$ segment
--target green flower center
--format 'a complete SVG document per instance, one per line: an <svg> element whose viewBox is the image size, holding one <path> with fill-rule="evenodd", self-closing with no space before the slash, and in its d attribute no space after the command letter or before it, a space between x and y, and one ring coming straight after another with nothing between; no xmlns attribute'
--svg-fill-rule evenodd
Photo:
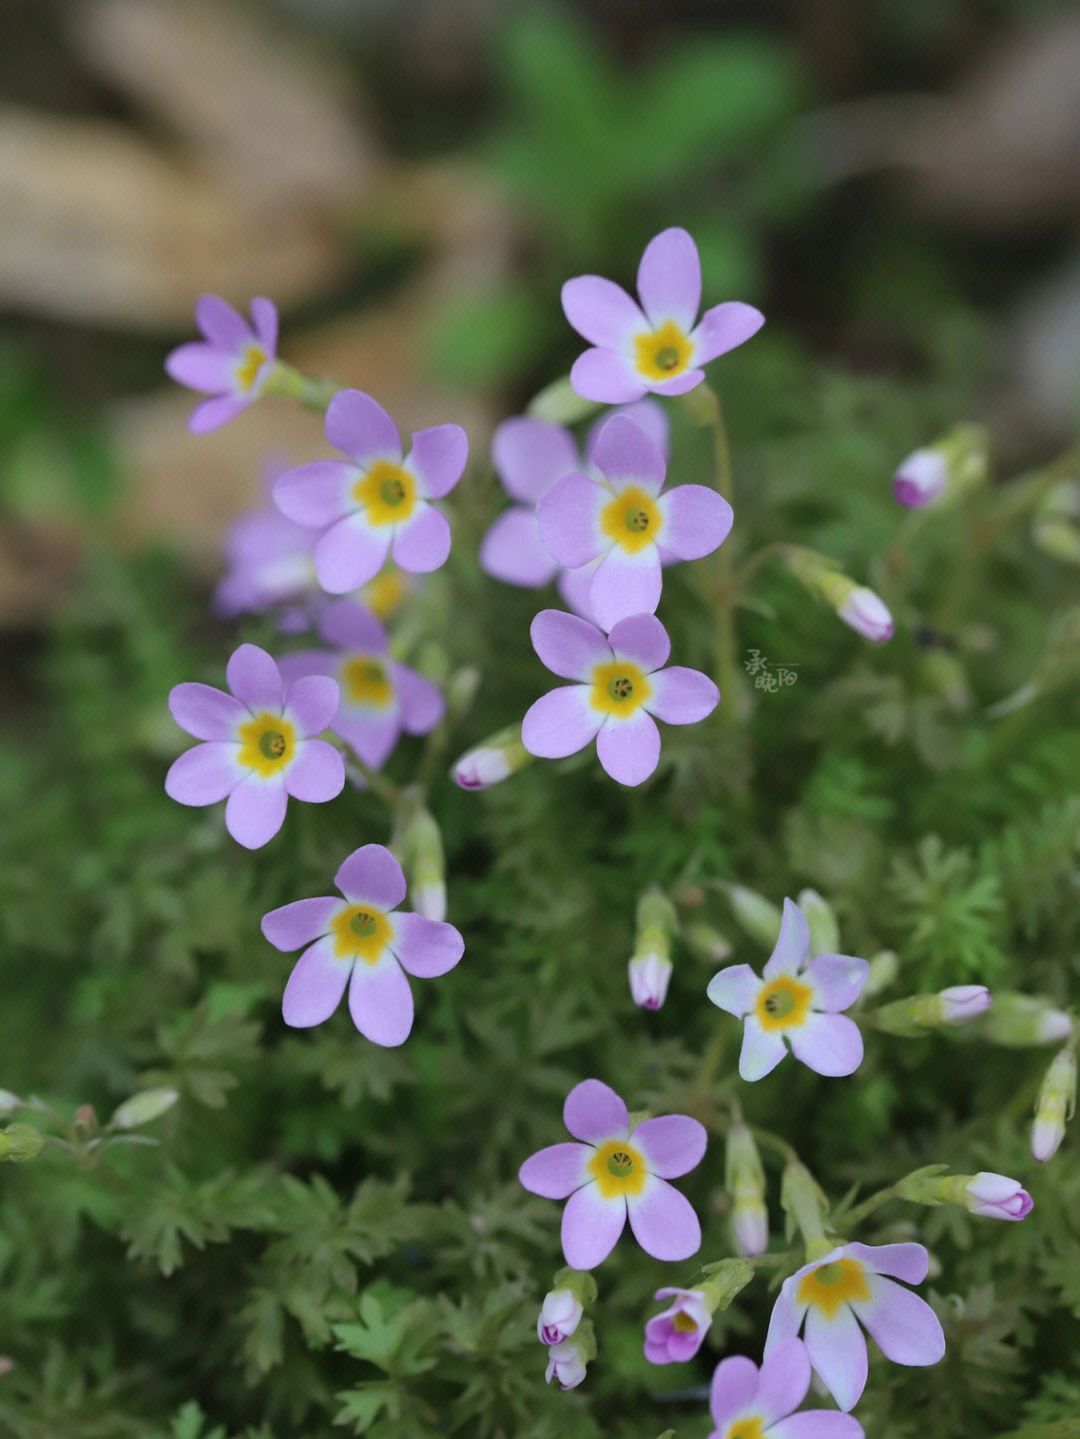
<svg viewBox="0 0 1080 1439"><path fill-rule="evenodd" d="M358 910L349 921L349 927L357 937L363 939L371 937L376 933L378 926L377 918L369 912L362 910Z"/></svg>
<svg viewBox="0 0 1080 1439"><path fill-rule="evenodd" d="M764 1007L771 1016L777 1019L784 1019L791 1013L795 1006L795 998L789 990L775 990L764 999Z"/></svg>
<svg viewBox="0 0 1080 1439"><path fill-rule="evenodd" d="M608 693L614 700L623 701L630 699L634 692L633 680L628 676L619 674L610 680L608 686Z"/></svg>
<svg viewBox="0 0 1080 1439"><path fill-rule="evenodd" d="M380 497L384 504L393 508L401 505L406 497L406 489L401 479L395 476L384 479L380 486Z"/></svg>
<svg viewBox="0 0 1080 1439"><path fill-rule="evenodd" d="M625 516L625 523L628 530L639 533L648 529L651 522L651 516L643 509L636 506L627 510Z"/></svg>
<svg viewBox="0 0 1080 1439"><path fill-rule="evenodd" d="M276 759L281 757L285 752L287 745L286 737L280 731L267 730L259 737L258 746L260 753L267 759Z"/></svg>
<svg viewBox="0 0 1080 1439"><path fill-rule="evenodd" d="M634 1167L634 1160L630 1154L621 1150L616 1150L609 1155L607 1162L608 1171L615 1177L624 1178L632 1174Z"/></svg>
<svg viewBox="0 0 1080 1439"><path fill-rule="evenodd" d="M665 371L671 371L679 366L681 358L679 351L674 346L662 346L655 354L655 363L658 368Z"/></svg>

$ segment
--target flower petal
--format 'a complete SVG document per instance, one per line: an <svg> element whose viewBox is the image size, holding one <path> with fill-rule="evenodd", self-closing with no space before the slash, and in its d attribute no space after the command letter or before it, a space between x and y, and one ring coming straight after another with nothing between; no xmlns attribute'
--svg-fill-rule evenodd
<svg viewBox="0 0 1080 1439"><path fill-rule="evenodd" d="M326 603L318 618L318 632L326 642L338 648L370 655L386 655L389 648L387 633L379 618L350 597Z"/></svg>
<svg viewBox="0 0 1080 1439"><path fill-rule="evenodd" d="M772 1071L786 1055L787 1051L779 1032L764 1030L752 1012L745 1019L743 1040L739 1060L739 1076L749 1082L757 1081Z"/></svg>
<svg viewBox="0 0 1080 1439"><path fill-rule="evenodd" d="M636 1126L632 1133L632 1141L643 1152L649 1172L666 1179L682 1176L692 1169L703 1159L707 1142L707 1133L703 1125L693 1118L683 1115L667 1115L647 1119Z"/></svg>
<svg viewBox="0 0 1080 1439"><path fill-rule="evenodd" d="M420 494L427 499L439 498L449 493L462 477L468 458L468 440L465 430L457 424L444 424L415 432L406 466L418 477Z"/></svg>
<svg viewBox="0 0 1080 1439"><path fill-rule="evenodd" d="M282 1012L286 1025L299 1028L309 1027L324 1021L337 1009L348 981L353 961L334 957L334 938L326 936L310 946L300 957L289 976L282 998Z"/></svg>
<svg viewBox="0 0 1080 1439"><path fill-rule="evenodd" d="M352 852L343 862L334 877L334 883L346 898L353 903L370 903L385 912L395 909L405 899L406 883L401 866L392 853L384 846L377 844L367 844Z"/></svg>
<svg viewBox="0 0 1080 1439"><path fill-rule="evenodd" d="M354 964L349 989L349 1010L356 1028L370 1041L384 1047L397 1047L406 1040L412 1028L414 1009L412 992L406 975L392 954L385 952L380 961L373 965L360 962Z"/></svg>
<svg viewBox="0 0 1080 1439"><path fill-rule="evenodd" d="M691 331L696 320L701 298L701 270L697 247L686 229L672 227L655 236L646 247L638 268L637 286L641 304L654 328L671 318L685 333Z"/></svg>
<svg viewBox="0 0 1080 1439"><path fill-rule="evenodd" d="M613 415L599 430L592 451L591 459L617 490L621 489L626 482L633 482L655 496L663 486L666 473L665 463L660 453L643 429L624 415Z"/></svg>
<svg viewBox="0 0 1080 1439"><path fill-rule="evenodd" d="M213 742L198 745L179 756L170 767L165 780L165 791L169 797L180 803L191 806L201 806L216 803L223 799L244 780L236 763L237 745L225 742Z"/></svg>
<svg viewBox="0 0 1080 1439"><path fill-rule="evenodd" d="M248 400L230 395L218 396L200 403L190 414L187 421L188 431L193 434L205 434L217 429L230 421L242 412L247 406Z"/></svg>
<svg viewBox="0 0 1080 1439"><path fill-rule="evenodd" d="M852 1415L844 1412L824 1410L807 1410L790 1416L773 1424L768 1430L768 1439L865 1439L865 1432L860 1422Z"/></svg>
<svg viewBox="0 0 1080 1439"><path fill-rule="evenodd" d="M722 1432L728 1424L751 1406L757 1398L760 1382L758 1369L749 1358L742 1356L731 1356L721 1361L714 1372L710 1388L709 1408L713 1421Z"/></svg>
<svg viewBox="0 0 1080 1439"><path fill-rule="evenodd" d="M643 709L631 718L623 721L610 720L601 726L597 734L597 754L600 764L611 778L628 787L639 785L649 778L655 770L659 759L661 744L659 732L650 715Z"/></svg>
<svg viewBox="0 0 1080 1439"><path fill-rule="evenodd" d="M236 726L250 717L244 705L232 695L210 686L195 682L186 682L177 685L169 692L168 703L171 714L180 727L198 739L217 741L236 740Z"/></svg>
<svg viewBox="0 0 1080 1439"><path fill-rule="evenodd" d="M273 355L276 350L278 334L278 312L272 301L265 297L256 297L251 300L250 310L254 331L264 350Z"/></svg>
<svg viewBox="0 0 1080 1439"><path fill-rule="evenodd" d="M689 484L675 487L659 497L657 504L664 522L656 540L664 551L680 560L698 559L715 551L725 540L732 527L734 517L732 507L722 496L705 486Z"/></svg>
<svg viewBox="0 0 1080 1439"><path fill-rule="evenodd" d="M847 1009L857 998L865 982L869 967L867 961L857 957L824 953L812 959L805 971L806 977L811 980L817 992L813 1007L832 1013Z"/></svg>
<svg viewBox="0 0 1080 1439"><path fill-rule="evenodd" d="M330 726L339 706L340 690L336 679L323 674L310 673L293 681L285 693L284 709L293 720L303 738L319 734Z"/></svg>
<svg viewBox="0 0 1080 1439"><path fill-rule="evenodd" d="M593 575L600 559L598 559L590 563L572 570L563 569L558 572L556 583L557 590L570 609L580 617L595 623L589 600L589 593Z"/></svg>
<svg viewBox="0 0 1080 1439"><path fill-rule="evenodd" d="M559 565L575 568L592 561L613 543L602 532L600 518L602 508L611 498L610 491L597 481L577 472L570 472L555 482L538 501L536 512L540 540Z"/></svg>
<svg viewBox="0 0 1080 1439"><path fill-rule="evenodd" d="M610 349L593 348L585 351L573 364L570 374L571 387L581 397L603 404L619 404L640 400L647 392L645 385L625 355Z"/></svg>
<svg viewBox="0 0 1080 1439"><path fill-rule="evenodd" d="M265 938L280 951L295 950L329 933L331 918L343 908L341 899L336 896L324 896L296 901L270 911L262 916L260 927Z"/></svg>
<svg viewBox="0 0 1080 1439"><path fill-rule="evenodd" d="M494 431L491 448L492 464L505 489L513 498L532 507L556 480L579 467L577 450L572 434L562 426L528 416L519 416L503 422Z"/></svg>
<svg viewBox="0 0 1080 1439"><path fill-rule="evenodd" d="M867 1274L865 1279L872 1295L869 1301L851 1301L851 1306L884 1355L894 1363L915 1366L927 1366L939 1362L945 1354L945 1340L940 1321L928 1303L916 1294L891 1280L875 1274Z"/></svg>
<svg viewBox="0 0 1080 1439"><path fill-rule="evenodd" d="M344 594L360 587L377 574L386 560L390 548L391 534L389 527L374 531L360 513L351 513L332 525L318 540L313 555L318 582L329 594Z"/></svg>
<svg viewBox="0 0 1080 1439"><path fill-rule="evenodd" d="M388 715L380 717L369 710L362 711L354 708L343 708L334 720L333 729L354 751L363 762L374 769L380 768L394 748L401 731L400 716L395 708Z"/></svg>
<svg viewBox="0 0 1080 1439"><path fill-rule="evenodd" d="M272 491L274 503L285 517L308 528L320 528L334 523L356 508L351 493L358 474L353 467L338 461L327 460L311 462L289 470L276 481Z"/></svg>
<svg viewBox="0 0 1080 1439"><path fill-rule="evenodd" d="M803 1401L809 1388L811 1376L811 1364L805 1345L796 1337L776 1343L763 1359L760 1375L760 1392L758 1406L766 1429L777 1420L783 1418L799 1407Z"/></svg>
<svg viewBox="0 0 1080 1439"><path fill-rule="evenodd" d="M808 959L810 942L808 921L802 911L792 900L785 898L781 925L778 938L772 954L764 967L763 973L766 980L775 978L783 973L794 974L800 971Z"/></svg>
<svg viewBox="0 0 1080 1439"><path fill-rule="evenodd" d="M296 757L284 772L284 781L288 794L300 801L310 803L324 803L336 797L344 789L345 777L342 755L334 746L324 741L309 739L299 745Z"/></svg>
<svg viewBox="0 0 1080 1439"><path fill-rule="evenodd" d="M629 1116L625 1103L611 1087L597 1079L591 1078L580 1082L570 1091L564 1103L563 1118L567 1130L577 1139L594 1145L608 1139L627 1139L629 1134Z"/></svg>
<svg viewBox="0 0 1080 1439"><path fill-rule="evenodd" d="M654 400L646 398L623 407L613 412L631 420L643 430L666 463L669 449L669 425L666 413L662 406ZM605 426L609 416L603 416L589 429L584 448L586 460L592 462L594 447L599 434Z"/></svg>
<svg viewBox="0 0 1080 1439"><path fill-rule="evenodd" d="M325 431L328 442L364 466L378 458L401 462L402 448L399 431L390 416L370 395L355 389L346 389L334 394L326 410Z"/></svg>
<svg viewBox="0 0 1080 1439"><path fill-rule="evenodd" d="M252 338L248 324L240 314L221 297L211 294L203 294L197 298L194 309L195 322L210 343L227 351L235 351Z"/></svg>
<svg viewBox="0 0 1080 1439"><path fill-rule="evenodd" d="M571 326L592 345L612 350L622 349L636 330L647 328L641 310L623 288L610 280L596 275L585 275L568 280L562 287L561 299L564 312Z"/></svg>
<svg viewBox="0 0 1080 1439"><path fill-rule="evenodd" d="M592 1149L586 1144L563 1142L541 1149L522 1164L519 1171L519 1180L526 1189L535 1194L552 1199L564 1199L591 1180L586 1166Z"/></svg>
<svg viewBox="0 0 1080 1439"><path fill-rule="evenodd" d="M670 640L662 623L652 613L642 613L626 617L612 626L608 641L614 657L634 662L649 676L651 686L653 673L665 663L670 653Z"/></svg>
<svg viewBox="0 0 1080 1439"><path fill-rule="evenodd" d="M452 540L450 525L443 513L420 501L412 516L394 535L392 546L393 561L402 569L410 573L429 573L441 567L449 556Z"/></svg>
<svg viewBox="0 0 1080 1439"><path fill-rule="evenodd" d="M691 337L696 343L695 363L700 366L743 343L754 335L764 325L764 316L757 309L742 302L730 301L715 306L706 311Z"/></svg>
<svg viewBox="0 0 1080 1439"><path fill-rule="evenodd" d="M649 676L652 693L646 703L649 712L666 723L678 725L696 723L708 716L716 706L720 697L718 688L708 676L699 671L683 666L672 666Z"/></svg>
<svg viewBox="0 0 1080 1439"><path fill-rule="evenodd" d="M215 394L231 393L233 356L212 345L202 342L192 342L177 347L165 358L164 367L169 377L178 383L203 392Z"/></svg>
<svg viewBox="0 0 1080 1439"><path fill-rule="evenodd" d="M802 1024L784 1031L796 1057L803 1063L820 1074L833 1077L850 1075L860 1066L864 1051L862 1035L855 1023L845 1015L819 1012L811 1010Z"/></svg>
<svg viewBox="0 0 1080 1439"><path fill-rule="evenodd" d="M657 1178L639 1194L627 1197L630 1226L638 1242L645 1251L656 1259L673 1262L685 1260L698 1251L701 1244L701 1230L697 1215L686 1197L663 1179Z"/></svg>
<svg viewBox="0 0 1080 1439"><path fill-rule="evenodd" d="M394 937L389 946L407 973L420 978L436 977L446 973L456 965L463 955L464 941L458 930L449 923L426 918L418 913L406 912L394 915Z"/></svg>
<svg viewBox="0 0 1080 1439"><path fill-rule="evenodd" d="M804 1267L784 1281L772 1311L764 1345L764 1352L766 1356L783 1343L797 1336L807 1310L807 1305L797 1301L796 1296L799 1282L806 1271Z"/></svg>
<svg viewBox="0 0 1080 1439"><path fill-rule="evenodd" d="M570 1195L563 1212L561 1231L563 1251L568 1265L576 1269L591 1270L606 1258L619 1238L626 1221L626 1201L621 1195L607 1201L602 1197L597 1184L591 1181Z"/></svg>
<svg viewBox="0 0 1080 1439"><path fill-rule="evenodd" d="M590 605L601 628L609 632L620 619L646 613L655 613L662 589L661 564L655 543L632 555L615 546L602 557L593 578L589 593Z"/></svg>
<svg viewBox="0 0 1080 1439"><path fill-rule="evenodd" d="M266 781L250 776L231 791L226 804L225 819L226 829L237 842L248 849L260 848L279 831L285 815L288 797L284 782L279 779Z"/></svg>
<svg viewBox="0 0 1080 1439"><path fill-rule="evenodd" d="M741 1018L753 1009L762 982L748 964L740 964L727 967L719 971L709 982L706 993L711 1002L732 1015Z"/></svg>
<svg viewBox="0 0 1080 1439"><path fill-rule="evenodd" d="M921 1283L927 1276L929 1265L928 1251L923 1245L916 1243L896 1243L877 1246L869 1246L856 1242L844 1246L844 1253L856 1258L874 1273L885 1275L913 1284Z"/></svg>
<svg viewBox="0 0 1080 1439"><path fill-rule="evenodd" d="M425 677L408 667L394 662L391 666L394 687L399 697L402 728L409 734L416 735L428 733L442 718L446 709L446 700L438 687Z"/></svg>
<svg viewBox="0 0 1080 1439"><path fill-rule="evenodd" d="M590 684L595 665L609 662L613 658L610 644L597 627L582 618L549 608L538 613L530 625L530 635L534 649L544 665L559 677Z"/></svg>
<svg viewBox="0 0 1080 1439"><path fill-rule="evenodd" d="M264 710L280 713L284 703L284 687L277 665L267 652L252 644L243 644L234 651L227 664L226 676L229 687L238 700L254 713Z"/></svg>
<svg viewBox="0 0 1080 1439"><path fill-rule="evenodd" d="M602 717L588 705L588 688L580 684L559 687L542 696L530 706L522 721L522 744L529 753L541 758L562 758L581 750L596 736L602 725Z"/></svg>
<svg viewBox="0 0 1080 1439"><path fill-rule="evenodd" d="M865 1340L850 1307L842 1304L832 1319L826 1319L820 1310L812 1306L807 1310L805 1340L811 1363L842 1410L850 1411L861 1396L866 1383L868 1362Z"/></svg>
<svg viewBox="0 0 1080 1439"><path fill-rule="evenodd" d="M698 368L694 368L665 381L650 381L648 387L653 393L668 396L676 396L687 392L695 387L705 379L704 372Z"/></svg>
<svg viewBox="0 0 1080 1439"><path fill-rule="evenodd" d="M506 583L528 588L539 588L550 582L559 568L541 541L535 511L515 505L498 517L483 537L478 556L479 567L487 574Z"/></svg>

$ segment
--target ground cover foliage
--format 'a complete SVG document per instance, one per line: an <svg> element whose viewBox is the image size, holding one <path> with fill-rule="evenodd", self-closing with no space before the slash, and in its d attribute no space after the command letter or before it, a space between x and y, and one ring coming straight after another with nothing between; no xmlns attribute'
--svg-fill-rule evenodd
<svg viewBox="0 0 1080 1439"><path fill-rule="evenodd" d="M182 679L222 685L226 656L244 638L281 655L310 641L282 638L267 618L225 624L167 546L124 558L93 544L48 633L10 651L0 788L0 931L6 963L2 1121L64 1139L41 1150L20 1131L0 1173L0 1428L20 1439L317 1439L341 1433L639 1439L707 1434L706 1384L723 1354L759 1354L781 1270L764 1269L715 1320L695 1361L658 1368L642 1357L642 1328L660 1284L693 1284L702 1265L733 1253L721 1133L682 1187L703 1221L702 1251L683 1265L661 1265L624 1239L597 1272L597 1357L580 1389L546 1387L535 1313L561 1262L557 1207L522 1190L517 1168L535 1150L563 1139L561 1102L579 1079L598 1075L638 1109L711 1117L736 1068L740 1027L704 998L723 951L758 968L769 950L727 886L749 888L775 904L809 886L826 898L847 954L896 953L897 972L880 1001L971 982L1040 996L1069 1011L1080 993L1080 707L1075 567L1035 544L1031 523L1055 482L1075 476L1080 453L1064 444L1018 463L991 444L991 481L958 505L904 513L890 495L897 460L959 421L978 422L1002 364L997 325L948 286L921 333L920 365L870 368L828 356L783 318L711 371L731 434L736 524L725 547L734 570L767 545L793 542L827 553L886 598L897 624L890 642L870 647L774 562L762 562L735 613L737 667L722 708L702 724L666 731L657 775L637 791L612 784L589 749L567 761L535 763L483 793L464 793L448 776L453 757L517 719L550 682L527 640L530 617L554 598L500 587L477 569L477 544L503 500L479 449L454 499L452 557L389 621L405 658L448 691L450 714L431 740L403 739L385 769L401 785L424 769L446 856L448 916L466 938L463 962L435 985L418 986L416 1028L400 1050L369 1045L342 1012L310 1032L285 1028L279 1002L291 963L259 934L262 913L325 888L346 852L392 836L380 798L351 789L328 806L291 806L280 835L253 854L227 837L218 808L186 810L164 798L163 774L184 745L164 702ZM927 1164L1016 1175L1035 1201L1023 1224L996 1224L956 1208L886 1202L845 1236L875 1245L914 1237L932 1251L927 1296L946 1330L942 1364L906 1370L875 1356L859 1415L868 1435L1071 1435L1080 1406L1080 1178L1074 1132L1045 1166L1031 1159L1030 1121L1053 1047L1003 1047L978 1027L905 1039L864 1027L867 1056L852 1079L826 1080L791 1061L758 1085L736 1085L745 1118L795 1147L833 1204L860 1199ZM717 557L668 572L660 611L680 663L715 672ZM672 896L679 919L669 996L654 1014L632 1004L626 981L638 897L652 884ZM618 274L618 249L590 252L618 197L544 259L558 278L533 282L558 324L557 280L583 267ZM712 484L714 452L688 406L670 403L673 481ZM159 1116L112 1132L153 1143L95 1144L118 1104L162 1088L180 1097ZM764 1146L773 1247L783 1249L779 1153ZM775 690L757 687L746 666L755 652L798 676ZM451 366L486 370L482 315ZM897 254L886 246L861 273L887 289ZM761 261L744 225L745 276ZM530 330L526 349L561 343ZM52 1114L13 1105L36 1095Z"/></svg>

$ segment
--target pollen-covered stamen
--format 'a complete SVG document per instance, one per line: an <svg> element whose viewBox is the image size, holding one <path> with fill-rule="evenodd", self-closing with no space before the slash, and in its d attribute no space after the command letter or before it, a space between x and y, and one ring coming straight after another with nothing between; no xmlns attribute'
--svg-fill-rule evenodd
<svg viewBox="0 0 1080 1439"><path fill-rule="evenodd" d="M663 346L656 352L655 361L658 368L668 371L674 371L680 364L680 355L678 350L673 346Z"/></svg>
<svg viewBox="0 0 1080 1439"><path fill-rule="evenodd" d="M628 530L639 532L647 530L650 524L650 517L647 511L639 507L634 507L627 510L625 516L625 523Z"/></svg>
<svg viewBox="0 0 1080 1439"><path fill-rule="evenodd" d="M608 692L616 701L624 701L633 697L634 687L632 678L626 675L618 675L608 683Z"/></svg>
<svg viewBox="0 0 1080 1439"><path fill-rule="evenodd" d="M250 390L254 384L261 369L267 360L267 355L261 347L255 344L250 344L244 349L243 357L234 372L237 387L243 392Z"/></svg>
<svg viewBox="0 0 1080 1439"><path fill-rule="evenodd" d="M394 507L401 505L408 493L400 477L395 476L383 480L380 486L380 497L383 503L389 506Z"/></svg>
<svg viewBox="0 0 1080 1439"><path fill-rule="evenodd" d="M617 1177L624 1178L632 1172L634 1167L633 1158L626 1151L616 1150L610 1154L607 1163L608 1171Z"/></svg>

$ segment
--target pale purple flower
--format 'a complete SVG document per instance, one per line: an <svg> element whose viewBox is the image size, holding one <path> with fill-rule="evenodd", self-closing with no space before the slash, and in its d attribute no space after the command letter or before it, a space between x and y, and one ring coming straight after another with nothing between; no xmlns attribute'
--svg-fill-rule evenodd
<svg viewBox="0 0 1080 1439"><path fill-rule="evenodd" d="M505 582L527 588L540 588L557 578L558 590L570 608L589 620L594 618L589 607L589 586L598 561L574 570L561 569L540 539L536 505L553 483L572 472L594 473L593 462L597 438L608 416L591 427L581 457L570 429L530 416L517 416L498 425L492 440L492 460L495 471L511 498L517 502L498 517L482 539L478 563L486 573ZM666 459L668 443L668 422L662 407L654 401L645 400L613 412L634 420Z"/></svg>
<svg viewBox="0 0 1080 1439"><path fill-rule="evenodd" d="M548 1385L555 1379L564 1391L577 1386L583 1381L586 1375L586 1364L579 1347L573 1340L567 1340L549 1347L545 1378Z"/></svg>
<svg viewBox="0 0 1080 1439"><path fill-rule="evenodd" d="M291 521L280 513L268 497L264 506L240 516L229 530L225 542L226 573L214 592L214 604L219 613L229 618L244 612L261 613L307 599L314 592L318 593L313 557L314 537L310 530ZM283 471L277 468L269 479L271 485Z"/></svg>
<svg viewBox="0 0 1080 1439"><path fill-rule="evenodd" d="M340 685L340 705L331 727L371 768L379 768L391 753L402 731L415 736L429 732L440 720L445 710L445 700L438 688L420 674L390 657L387 633L377 618L349 598L328 603L317 618L318 634L332 649L300 652L280 660L281 673L288 680L307 674L327 674Z"/></svg>
<svg viewBox="0 0 1080 1439"><path fill-rule="evenodd" d="M602 1262L617 1242L627 1219L638 1242L653 1258L669 1261L685 1260L697 1251L701 1242L700 1224L691 1205L667 1180L687 1173L701 1161L706 1147L706 1130L697 1120L681 1115L648 1118L631 1129L628 1111L622 1099L608 1086L595 1078L576 1084L565 1101L563 1116L566 1127L579 1143L559 1143L535 1153L520 1167L519 1178L527 1190L551 1199L568 1199L562 1218L562 1245L568 1266L588 1271Z"/></svg>
<svg viewBox="0 0 1080 1439"><path fill-rule="evenodd" d="M448 973L461 959L464 947L461 935L451 924L396 910L406 896L406 883L400 864L385 846L370 843L348 855L333 879L344 898L328 896L297 901L263 915L261 931L276 948L285 952L307 946L292 970L283 995L282 1011L286 1024L303 1029L323 1022L336 1010L348 984L349 1012L358 1030L372 1042L389 1048L404 1043L411 1030L414 1013L413 998L407 975L426 979Z"/></svg>
<svg viewBox="0 0 1080 1439"><path fill-rule="evenodd" d="M377 574L389 555L406 572L427 572L440 568L449 554L451 535L447 519L429 502L447 495L461 477L467 458L467 437L461 426L446 424L414 433L409 454L404 457L400 433L390 416L373 398L357 390L343 390L334 395L326 411L325 430L328 442L348 456L350 461L315 461L287 472L274 487L274 500L288 518L322 532L315 543L314 560L319 583L328 593L341 594L354 590Z"/></svg>
<svg viewBox="0 0 1080 1439"><path fill-rule="evenodd" d="M584 352L573 365L569 379L574 390L585 398L602 403L620 404L636 400L649 392L673 396L692 389L705 378L701 366L749 339L765 322L759 310L737 301L714 306L697 321L701 298L700 260L692 237L682 228L670 228L655 236L646 247L638 269L637 282L640 306L616 283L592 274L568 280L562 288L562 305L569 323L594 347Z"/></svg>
<svg viewBox="0 0 1080 1439"><path fill-rule="evenodd" d="M537 1321L537 1332L540 1342L549 1346L563 1343L575 1332L583 1315L583 1306L578 1296L569 1288L560 1288L546 1293Z"/></svg>
<svg viewBox="0 0 1080 1439"><path fill-rule="evenodd" d="M844 599L836 608L837 616L864 637L876 643L884 642L892 636L894 627L891 613L879 596L867 587L853 585Z"/></svg>
<svg viewBox="0 0 1080 1439"><path fill-rule="evenodd" d="M966 1184L964 1205L974 1214L1003 1220L1017 1221L1026 1217L1033 1207L1033 1200L1017 1181L994 1172L979 1172Z"/></svg>
<svg viewBox="0 0 1080 1439"><path fill-rule="evenodd" d="M919 507L929 504L944 492L948 482L948 467L946 455L936 449L918 449L902 461L893 478L893 495L899 503L909 507Z"/></svg>
<svg viewBox="0 0 1080 1439"><path fill-rule="evenodd" d="M716 1428L707 1439L865 1439L862 1425L849 1414L827 1410L809 1410L793 1413L805 1398L810 1385L811 1365L804 1343L792 1337L766 1351L760 1370L747 1357L733 1356L721 1361L714 1373L710 1394L710 1412Z"/></svg>
<svg viewBox="0 0 1080 1439"><path fill-rule="evenodd" d="M553 673L576 682L552 690L529 707L522 724L522 744L532 755L556 759L575 753L596 739L598 757L604 770L620 784L638 786L653 773L659 760L660 738L653 716L673 725L695 723L709 715L720 697L714 682L700 672L681 666L662 668L671 650L664 626L651 614L636 615L617 622L608 637L582 617L547 609L533 619L530 635L539 658Z"/></svg>
<svg viewBox="0 0 1080 1439"><path fill-rule="evenodd" d="M786 1056L786 1039L797 1058L820 1074L836 1077L853 1073L863 1058L863 1041L855 1023L839 1012L853 1005L866 979L868 964L864 959L831 953L810 959L810 938L807 918L793 901L785 899L780 934L760 980L747 964L728 966L712 978L706 991L711 1002L745 1021L738 1073L747 1082L763 1078Z"/></svg>
<svg viewBox="0 0 1080 1439"><path fill-rule="evenodd" d="M893 1281L898 1278L909 1284L921 1283L928 1271L928 1253L921 1244L903 1243L874 1246L852 1243L840 1246L786 1279L774 1306L765 1343L766 1358L805 1327L805 1342L811 1363L842 1410L851 1410L864 1390L867 1374L867 1350L860 1323L892 1363L925 1367L939 1362L946 1351L943 1330L934 1310L917 1295Z"/></svg>
<svg viewBox="0 0 1080 1439"><path fill-rule="evenodd" d="M647 953L635 956L629 961L628 970L629 985L632 999L637 1006L651 1010L659 1009L664 1003L673 967L669 959L657 953Z"/></svg>
<svg viewBox="0 0 1080 1439"><path fill-rule="evenodd" d="M937 996L942 1005L942 1022L950 1024L962 1024L970 1021L987 1010L991 1003L991 994L985 986L978 985L951 986L939 992Z"/></svg>
<svg viewBox="0 0 1080 1439"><path fill-rule="evenodd" d="M675 1299L673 1303L661 1313L649 1319L645 1325L644 1354L649 1363L660 1364L688 1361L697 1353L712 1322L712 1314L706 1306L703 1291L666 1287L655 1292L656 1300Z"/></svg>
<svg viewBox="0 0 1080 1439"><path fill-rule="evenodd" d="M326 802L339 794L345 784L342 757L331 744L312 738L331 724L340 699L337 683L323 675L311 675L286 686L275 661L261 648L248 644L238 647L228 662L226 673L230 694L200 683L183 683L172 688L168 703L174 719L186 731L205 742L182 754L169 769L164 786L170 797L185 805L202 806L226 799L225 822L229 834L246 848L259 848L281 828L289 796L305 802Z"/></svg>
<svg viewBox="0 0 1080 1439"><path fill-rule="evenodd" d="M666 472L663 457L641 427L625 416L613 416L605 422L596 439L591 473L572 472L557 480L538 501L537 515L541 540L557 562L571 571L594 564L588 591L588 608L604 631L630 615L655 612L662 588L661 561L699 559L717 549L729 533L733 520L732 508L720 494L702 485L683 485L662 493Z"/></svg>
<svg viewBox="0 0 1080 1439"><path fill-rule="evenodd" d="M195 320L205 340L184 344L170 352L165 361L165 370L176 382L214 396L198 405L187 420L192 433L203 433L216 429L240 413L259 396L275 364L278 323L277 309L269 299L259 297L251 300L251 324L221 298L208 294L200 296L195 305Z"/></svg>

